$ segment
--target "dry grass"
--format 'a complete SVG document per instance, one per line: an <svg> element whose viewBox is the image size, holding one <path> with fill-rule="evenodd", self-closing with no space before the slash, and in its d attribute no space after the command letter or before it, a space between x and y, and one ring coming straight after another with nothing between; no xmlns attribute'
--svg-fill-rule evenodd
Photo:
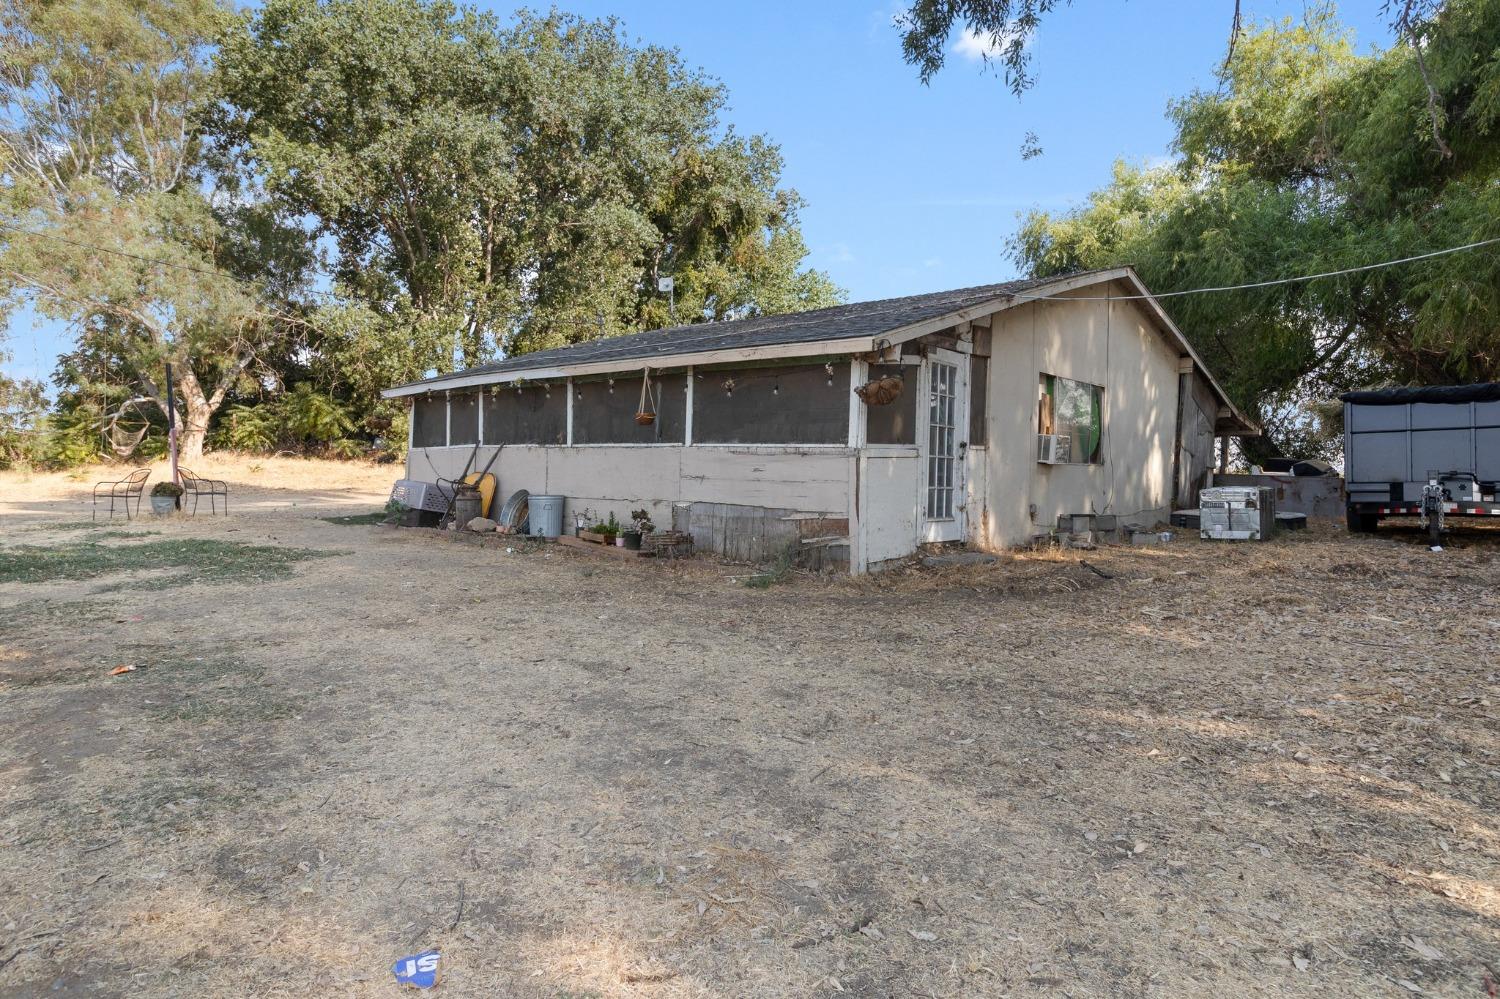
<svg viewBox="0 0 1500 999"><path fill-rule="evenodd" d="M268 457L214 451L192 465L195 474L229 481L234 504L242 511L275 509L292 505L336 507L353 503L385 502L392 484L401 475L400 466L294 457ZM47 515L61 502L79 503L83 519L89 519L89 496L95 482L123 479L136 465L103 464L56 472L25 470L0 471L0 515ZM153 472L147 486L170 478L170 467L164 460L148 464Z"/></svg>
<svg viewBox="0 0 1500 999"><path fill-rule="evenodd" d="M1165 548L1015 555L989 566L744 589L715 563L619 564L549 547L483 548L317 519L314 503L284 493L280 510L160 525L165 536L325 551L276 580L181 585L164 601L138 574L0 586L1 781L0 786L0 993L254 996L393 995L390 962L429 945L443 948L443 995L531 997L927 996L1480 995L1500 939L1500 741L1492 717L1500 692L1500 542L1475 534L1437 556L1410 531L1352 540L1330 529L1251 546L1177 542ZM77 544L80 531L8 517L9 544Z"/></svg>

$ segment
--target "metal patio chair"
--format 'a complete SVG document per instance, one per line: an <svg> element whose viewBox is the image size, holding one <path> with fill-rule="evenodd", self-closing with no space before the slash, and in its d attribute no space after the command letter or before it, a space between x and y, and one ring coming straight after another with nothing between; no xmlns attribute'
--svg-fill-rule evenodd
<svg viewBox="0 0 1500 999"><path fill-rule="evenodd" d="M93 508L90 520L96 520L100 500L107 498L109 502L109 519L113 517L117 499L121 504L128 521L131 517L130 501L133 497L135 501L135 514L139 515L139 507L145 484L150 474L150 468L140 468L131 472L124 480L97 482L93 489Z"/></svg>
<svg viewBox="0 0 1500 999"><path fill-rule="evenodd" d="M205 478L197 476L188 469L179 465L178 471L185 498L190 495L193 499L193 509L191 513L195 515L199 498L206 497L210 499L211 514L217 513L217 498L223 498L225 508L223 512L227 517L228 511L228 487L226 481Z"/></svg>

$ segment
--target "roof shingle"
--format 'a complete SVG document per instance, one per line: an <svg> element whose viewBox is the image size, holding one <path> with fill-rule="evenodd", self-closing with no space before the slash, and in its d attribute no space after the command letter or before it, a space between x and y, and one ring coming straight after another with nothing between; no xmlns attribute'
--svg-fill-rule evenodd
<svg viewBox="0 0 1500 999"><path fill-rule="evenodd" d="M600 339L512 357L401 386L438 386L448 381L475 376L581 364L630 360L670 360L672 356L728 349L810 343L862 337L871 337L1060 280L1056 277L1028 279L904 297L849 304L813 310L714 323L698 323Z"/></svg>

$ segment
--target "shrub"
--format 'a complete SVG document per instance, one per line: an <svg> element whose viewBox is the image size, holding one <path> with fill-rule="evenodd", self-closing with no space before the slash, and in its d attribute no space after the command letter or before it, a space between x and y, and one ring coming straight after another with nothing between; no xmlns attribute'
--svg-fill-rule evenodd
<svg viewBox="0 0 1500 999"><path fill-rule="evenodd" d="M179 498L183 495L184 491L182 487L174 482L166 481L159 481L152 487L150 495L154 497L168 497Z"/></svg>

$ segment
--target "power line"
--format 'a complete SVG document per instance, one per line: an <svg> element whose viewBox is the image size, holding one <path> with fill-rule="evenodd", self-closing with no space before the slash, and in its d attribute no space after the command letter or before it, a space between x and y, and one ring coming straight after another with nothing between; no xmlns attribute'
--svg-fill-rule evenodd
<svg viewBox="0 0 1500 999"><path fill-rule="evenodd" d="M1122 301L1175 298L1189 295L1247 290L1291 284L1372 271L1499 244L1500 236L1462 245L1377 263L1312 274L1232 285L1203 287L1150 294L1113 296L1035 295L1017 293L1007 297L1019 300ZM167 267L207 276L222 277L223 273L115 249L98 246L50 233L41 232L0 220L0 226L18 233L53 240L87 250L128 258L154 266ZM583 326L591 325L588 321L569 317L553 317L549 323L568 322ZM309 294L322 297L337 297L337 292L313 290ZM512 316L507 318L513 321L525 320L526 316Z"/></svg>
<svg viewBox="0 0 1500 999"><path fill-rule="evenodd" d="M1106 296L1038 295L1016 294L1009 297L1026 300L1119 301L1172 298L1196 294L1246 290L1290 284L1371 271L1470 250L1500 243L1500 236L1463 245L1378 263L1307 275L1254 282L1236 285L1204 287L1141 295Z"/></svg>

